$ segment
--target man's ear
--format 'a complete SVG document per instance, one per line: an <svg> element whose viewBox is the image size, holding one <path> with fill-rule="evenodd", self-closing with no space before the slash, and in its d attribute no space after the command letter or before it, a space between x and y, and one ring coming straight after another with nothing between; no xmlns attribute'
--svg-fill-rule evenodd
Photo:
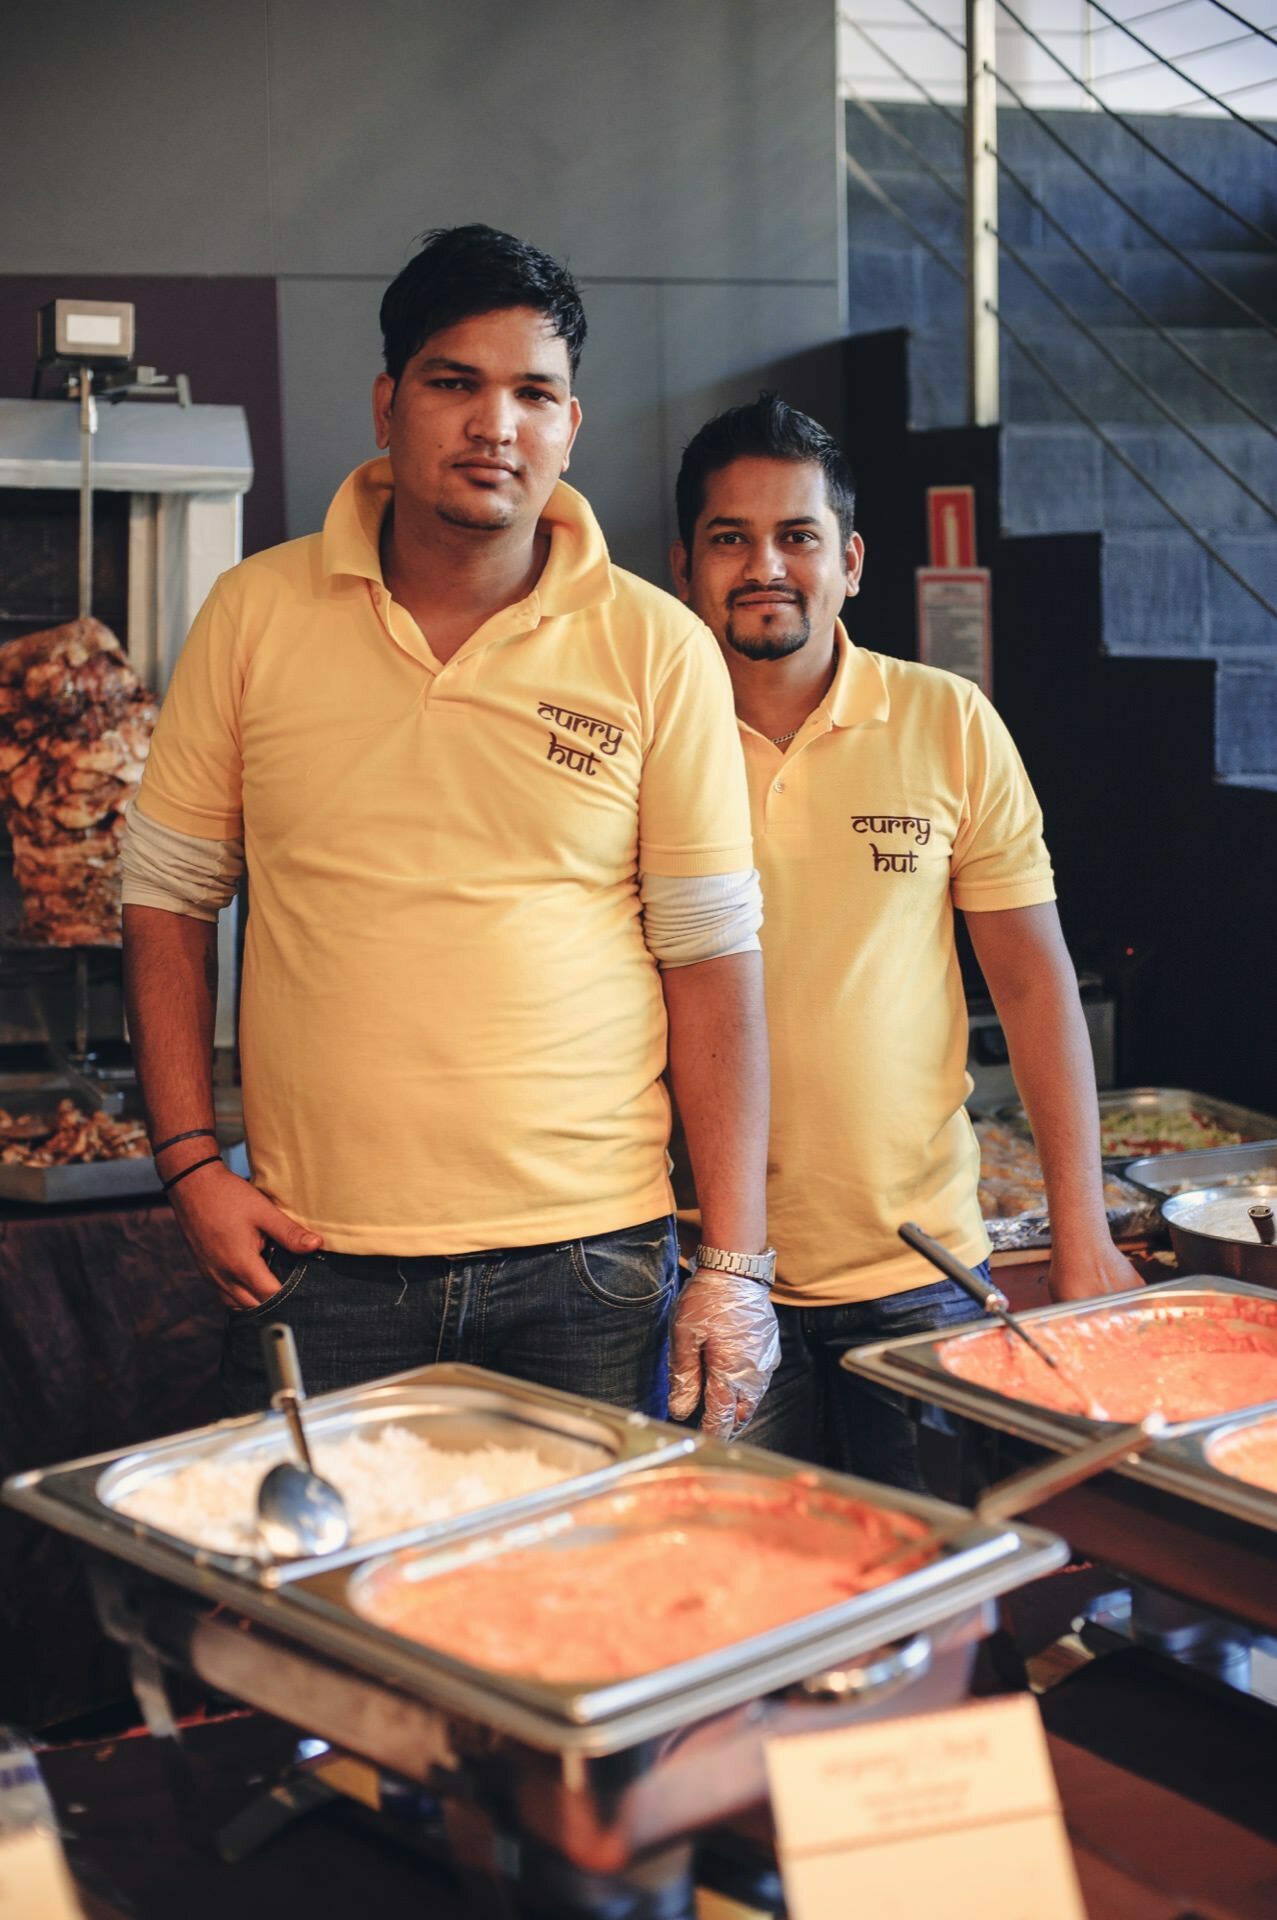
<svg viewBox="0 0 1277 1920"><path fill-rule="evenodd" d="M680 538L671 545L669 560L677 595L686 605L690 600L690 561L684 544Z"/></svg>
<svg viewBox="0 0 1277 1920"><path fill-rule="evenodd" d="M390 421L396 389L396 383L387 372L381 372L375 378L372 393L372 400L375 443L379 449L385 449L389 443Z"/></svg>
<svg viewBox="0 0 1277 1920"><path fill-rule="evenodd" d="M845 551L846 587L848 596L853 596L858 593L864 558L864 543L859 533L852 533Z"/></svg>

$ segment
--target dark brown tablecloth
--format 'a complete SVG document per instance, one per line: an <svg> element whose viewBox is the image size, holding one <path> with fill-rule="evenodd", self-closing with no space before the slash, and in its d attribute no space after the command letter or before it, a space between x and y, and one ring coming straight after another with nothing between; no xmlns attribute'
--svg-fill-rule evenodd
<svg viewBox="0 0 1277 1920"><path fill-rule="evenodd" d="M223 1310L196 1270L167 1203L59 1211L0 1211L0 1476L122 1446L211 1420ZM91 1610L80 1549L63 1537L0 1506L0 1719L35 1728L82 1714L127 1693L121 1656L101 1638Z"/></svg>

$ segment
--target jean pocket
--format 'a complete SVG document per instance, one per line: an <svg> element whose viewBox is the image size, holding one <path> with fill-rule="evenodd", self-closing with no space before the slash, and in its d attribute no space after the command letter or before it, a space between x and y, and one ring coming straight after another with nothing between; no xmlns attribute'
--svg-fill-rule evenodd
<svg viewBox="0 0 1277 1920"><path fill-rule="evenodd" d="M674 1235L669 1220L662 1218L633 1228L569 1243L567 1249L574 1275L587 1292L602 1304L623 1309L649 1307L672 1295L677 1276Z"/></svg>
<svg viewBox="0 0 1277 1920"><path fill-rule="evenodd" d="M309 1259L293 1262L287 1270L277 1290L266 1299L249 1309L232 1308L228 1310L231 1323L235 1325L256 1321L274 1312L296 1293L312 1263ZM272 1265L268 1257L267 1264Z"/></svg>

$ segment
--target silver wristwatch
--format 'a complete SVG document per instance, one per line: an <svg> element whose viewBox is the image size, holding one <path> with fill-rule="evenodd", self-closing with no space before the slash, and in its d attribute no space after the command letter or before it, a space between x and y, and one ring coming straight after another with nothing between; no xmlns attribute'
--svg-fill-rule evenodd
<svg viewBox="0 0 1277 1920"><path fill-rule="evenodd" d="M756 1255L725 1250L701 1244L695 1249L694 1262L697 1269L718 1272L737 1277L748 1278L768 1288L773 1284L776 1261L776 1249L769 1247Z"/></svg>

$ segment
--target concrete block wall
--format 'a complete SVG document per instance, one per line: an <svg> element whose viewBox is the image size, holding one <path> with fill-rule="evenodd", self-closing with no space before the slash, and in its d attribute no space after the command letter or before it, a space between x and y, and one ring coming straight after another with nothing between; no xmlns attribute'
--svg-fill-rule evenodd
<svg viewBox="0 0 1277 1920"><path fill-rule="evenodd" d="M1057 393L1012 341L1004 336L998 518L1007 538L1099 532L1103 648L1111 654L1196 655L1217 659L1218 771L1228 777L1277 774L1277 700L1268 698L1268 674L1277 690L1277 623L1173 518L1068 405L1069 394L1237 572L1277 605L1277 524L1261 503L1277 504L1277 441L1174 350L1180 345L1265 420L1277 417L1277 177L1270 144L1235 122L1146 116L1133 122L1145 137L1260 230L1258 234L1198 194L1107 116L1075 112L1046 114L1046 128L1014 108L999 115L999 151L1082 248L1173 337L1163 341L1064 242L1005 175L1000 186L998 229L1034 271L1252 491L1240 489L1003 253L998 306L1065 389ZM909 422L923 432L959 426L964 408L963 289L958 280L853 178L848 185L848 274L851 332L908 328ZM961 265L961 208L928 173L852 103L847 108L847 148L956 267ZM879 111L960 194L962 186L961 128L931 107L892 105ZM1217 284L1206 285L1152 239L1139 218L1167 237ZM1124 211L1050 135L1054 132L1128 203ZM1247 316L1220 289L1239 295L1254 311Z"/></svg>

